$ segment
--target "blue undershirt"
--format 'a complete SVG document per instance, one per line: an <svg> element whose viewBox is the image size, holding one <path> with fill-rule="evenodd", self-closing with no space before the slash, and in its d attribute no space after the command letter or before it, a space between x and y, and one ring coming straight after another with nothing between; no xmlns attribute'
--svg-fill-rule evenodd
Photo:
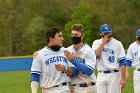
<svg viewBox="0 0 140 93"><path fill-rule="evenodd" d="M84 64L80 62L75 58L74 57L71 61L72 64L76 66L75 67L83 73L89 76L93 73L93 69L90 69L93 67L90 68L88 67Z"/></svg>
<svg viewBox="0 0 140 93"><path fill-rule="evenodd" d="M121 68L122 65L126 66L126 61L127 60L123 59L119 61L119 65Z"/></svg>
<svg viewBox="0 0 140 93"><path fill-rule="evenodd" d="M132 61L128 60L126 60L126 66L130 66L131 68L132 64Z"/></svg>

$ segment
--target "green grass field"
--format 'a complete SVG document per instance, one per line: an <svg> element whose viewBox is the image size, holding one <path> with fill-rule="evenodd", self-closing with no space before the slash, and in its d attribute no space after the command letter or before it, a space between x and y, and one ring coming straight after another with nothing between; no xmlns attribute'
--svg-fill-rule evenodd
<svg viewBox="0 0 140 93"><path fill-rule="evenodd" d="M26 70L27 71L0 71L0 93L31 93L30 86L30 71ZM132 77L133 75L132 70L130 70L131 72L131 76L130 80L127 81L127 85L126 85L125 89L123 89L122 93L134 93L133 90L133 83L132 79L133 81ZM40 93L41 93L40 89L39 92Z"/></svg>

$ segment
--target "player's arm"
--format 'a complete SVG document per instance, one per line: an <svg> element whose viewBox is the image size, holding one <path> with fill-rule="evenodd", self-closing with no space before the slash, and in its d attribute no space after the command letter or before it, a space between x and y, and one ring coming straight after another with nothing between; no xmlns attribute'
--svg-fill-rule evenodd
<svg viewBox="0 0 140 93"><path fill-rule="evenodd" d="M132 61L128 60L126 60L126 80L128 80L130 76L129 75L129 70L132 64Z"/></svg>
<svg viewBox="0 0 140 93"><path fill-rule="evenodd" d="M105 35L103 39L102 37L102 42L96 50L95 53L98 58L100 56L104 46L108 41L109 39L108 40L108 35Z"/></svg>
<svg viewBox="0 0 140 93"><path fill-rule="evenodd" d="M131 48L133 47L129 46L127 53L126 60L126 79L128 80L130 76L129 75L129 70L132 65L133 57L132 53L133 55Z"/></svg>
<svg viewBox="0 0 140 93"><path fill-rule="evenodd" d="M71 76L77 76L78 72L78 70L74 67L64 67L64 71L67 72L65 73Z"/></svg>
<svg viewBox="0 0 140 93"><path fill-rule="evenodd" d="M32 93L37 93L38 89L39 81L39 77L40 75L35 73L31 73L31 89Z"/></svg>
<svg viewBox="0 0 140 93"><path fill-rule="evenodd" d="M89 75L90 76L93 72L93 71L92 67L86 65L80 62L76 59L74 54L72 54L67 51L63 52L65 53L65 55L72 64L79 70L83 73Z"/></svg>
<svg viewBox="0 0 140 93"><path fill-rule="evenodd" d="M63 72L67 72L65 73L71 76L77 76L78 72L78 70L74 67L70 67L64 66L64 68Z"/></svg>
<svg viewBox="0 0 140 93"><path fill-rule="evenodd" d="M35 58L33 60L32 64L30 77L31 83L31 89L32 93L37 93L39 84L40 77L41 71L41 60L39 56L39 54L37 54Z"/></svg>
<svg viewBox="0 0 140 93"><path fill-rule="evenodd" d="M130 77L129 72L130 67L128 66L126 66L126 79L127 81Z"/></svg>
<svg viewBox="0 0 140 93"><path fill-rule="evenodd" d="M118 60L121 72L121 78L120 85L121 83L121 88L124 88L126 84L126 57L125 52L123 46L121 42L119 42L117 51L118 53Z"/></svg>
<svg viewBox="0 0 140 93"><path fill-rule="evenodd" d="M78 70L74 67L70 67L59 64L56 64L55 67L58 71L60 71L64 72L68 75L72 76L76 76L78 74Z"/></svg>
<svg viewBox="0 0 140 93"><path fill-rule="evenodd" d="M40 49L36 51L33 53L33 59L37 57L40 50Z"/></svg>
<svg viewBox="0 0 140 93"><path fill-rule="evenodd" d="M75 67L83 73L88 75L89 77L93 72L93 68L88 65L88 66L80 62L75 58L71 59L70 61L74 66L75 64Z"/></svg>
<svg viewBox="0 0 140 93"><path fill-rule="evenodd" d="M121 72L121 79L120 84L121 82L121 88L124 88L126 83L126 61L127 60L123 59L119 61L119 64Z"/></svg>

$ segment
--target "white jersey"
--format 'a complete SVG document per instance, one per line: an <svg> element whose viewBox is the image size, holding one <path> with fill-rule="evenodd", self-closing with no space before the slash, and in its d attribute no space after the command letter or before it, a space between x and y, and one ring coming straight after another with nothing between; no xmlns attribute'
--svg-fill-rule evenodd
<svg viewBox="0 0 140 93"><path fill-rule="evenodd" d="M126 60L132 61L132 66L136 68L139 68L140 70L140 45L137 44L137 42L135 42L131 44L128 49L127 53Z"/></svg>
<svg viewBox="0 0 140 93"><path fill-rule="evenodd" d="M127 53L126 60L128 60L132 62L132 66L135 68L140 69L140 44L139 46L137 42L135 42L131 44L128 49ZM134 73L140 76L140 71L135 71L137 73Z"/></svg>
<svg viewBox="0 0 140 93"><path fill-rule="evenodd" d="M69 46L67 49L69 52L74 53L75 53L79 50L82 52L76 56L76 59L79 59L77 60L84 64L88 67L93 67L90 69L93 69L94 71L96 63L96 58L94 50L93 52L92 49L86 44L85 44L77 50L72 46L74 45ZM96 82L96 77L93 71L93 74L90 76L89 76L85 74L84 74L80 71L79 71L77 76L76 77L72 77L71 85L72 84L76 84L85 83Z"/></svg>
<svg viewBox="0 0 140 93"><path fill-rule="evenodd" d="M69 62L67 58L64 55L64 50L66 49L62 48L59 50L61 51L55 52L51 50L51 49L46 46L47 47L45 47L39 51L38 55L33 61L31 69L31 73L35 73L40 74L40 81L41 87L45 88L49 88L54 86L57 85L58 85L64 82L70 82L70 77L65 74L67 73L62 73L61 71L57 71L55 67L55 64L61 64L65 66L70 66L68 67L72 66L71 62Z"/></svg>
<svg viewBox="0 0 140 93"><path fill-rule="evenodd" d="M123 46L121 42L113 38L106 44L105 44L101 53L100 57L97 57L97 67L98 71L114 70L119 70L119 61L123 59L125 59L125 52ZM97 39L99 40L95 40L93 43L92 48L95 52L96 50L102 42L102 39Z"/></svg>

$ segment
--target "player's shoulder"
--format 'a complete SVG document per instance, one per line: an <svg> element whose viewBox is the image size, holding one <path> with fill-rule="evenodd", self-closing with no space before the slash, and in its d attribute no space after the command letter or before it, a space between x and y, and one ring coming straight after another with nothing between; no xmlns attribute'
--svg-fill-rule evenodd
<svg viewBox="0 0 140 93"><path fill-rule="evenodd" d="M92 42L94 43L99 43L103 40L99 39L97 39Z"/></svg>
<svg viewBox="0 0 140 93"><path fill-rule="evenodd" d="M94 40L92 44L92 48L96 48L102 43L102 39L97 39L95 40Z"/></svg>
<svg viewBox="0 0 140 93"><path fill-rule="evenodd" d="M61 47L60 52L67 50L67 48L63 47Z"/></svg>
<svg viewBox="0 0 140 93"><path fill-rule="evenodd" d="M49 50L47 46L43 47L43 48L39 50L39 53L41 53L45 52Z"/></svg>
<svg viewBox="0 0 140 93"><path fill-rule="evenodd" d="M53 51L47 46L43 47L45 48L40 49L38 53L40 54L38 55L47 54L51 54L55 51Z"/></svg>
<svg viewBox="0 0 140 93"><path fill-rule="evenodd" d="M68 48L66 49L73 48L73 45L71 45L67 47Z"/></svg>
<svg viewBox="0 0 140 93"><path fill-rule="evenodd" d="M114 38L112 38L112 42L118 44L122 44L122 42Z"/></svg>
<svg viewBox="0 0 140 93"><path fill-rule="evenodd" d="M130 47L134 47L138 45L136 41L132 43L128 46Z"/></svg>
<svg viewBox="0 0 140 93"><path fill-rule="evenodd" d="M41 56L45 50L45 46L44 48L40 49L33 54L34 59L38 60L39 58L40 60ZM36 54L35 55L35 53L36 53Z"/></svg>
<svg viewBox="0 0 140 93"><path fill-rule="evenodd" d="M81 47L80 51L82 51L82 52L87 54L92 52L93 51L91 47L86 43Z"/></svg>
<svg viewBox="0 0 140 93"><path fill-rule="evenodd" d="M92 48L86 43L82 46L83 48L84 49L90 50Z"/></svg>
<svg viewBox="0 0 140 93"><path fill-rule="evenodd" d="M73 50L73 45L71 45L67 47L66 50Z"/></svg>

